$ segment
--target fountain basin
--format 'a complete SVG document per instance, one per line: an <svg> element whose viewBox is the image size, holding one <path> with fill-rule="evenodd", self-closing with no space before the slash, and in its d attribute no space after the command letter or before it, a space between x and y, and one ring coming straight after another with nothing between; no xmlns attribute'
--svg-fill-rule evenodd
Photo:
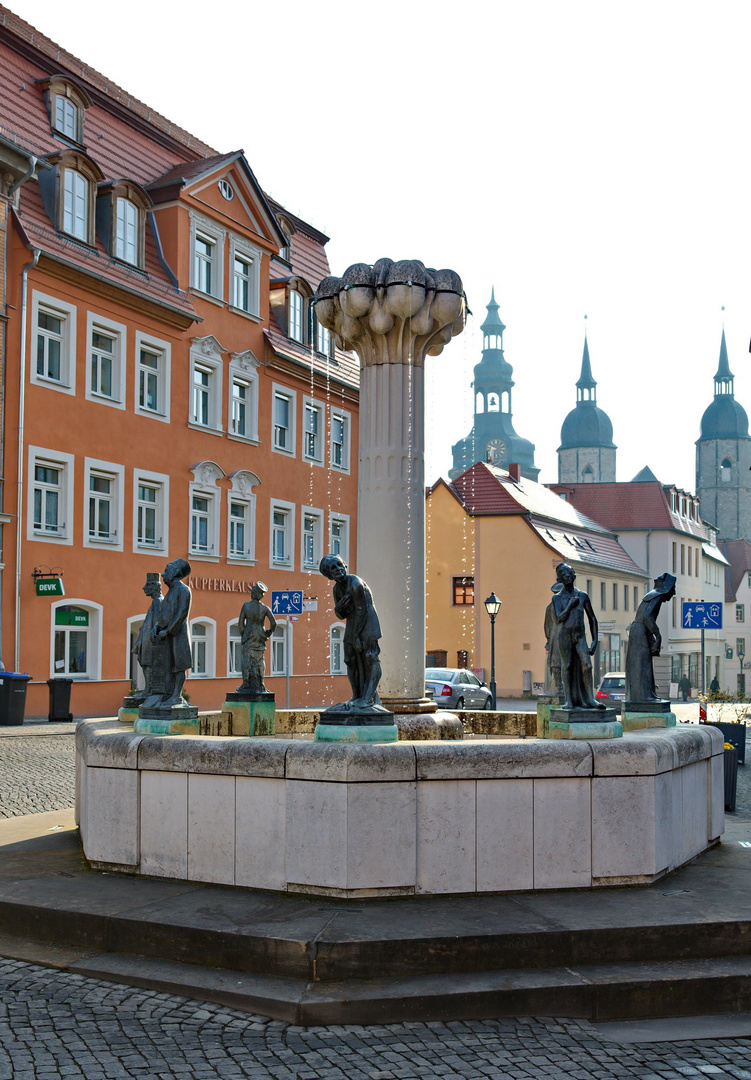
<svg viewBox="0 0 751 1080"><path fill-rule="evenodd" d="M137 735L117 720L83 721L77 728L77 807L84 853L94 868L148 876L221 883L239 887L323 895L375 897L600 887L653 882L716 843L724 828L723 740L720 731L708 726L633 733L612 741L499 740L331 744L269 737L239 738Z"/></svg>

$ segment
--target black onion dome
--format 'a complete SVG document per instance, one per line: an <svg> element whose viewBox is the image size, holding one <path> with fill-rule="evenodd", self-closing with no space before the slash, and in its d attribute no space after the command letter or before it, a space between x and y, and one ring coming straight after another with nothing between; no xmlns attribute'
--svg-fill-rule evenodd
<svg viewBox="0 0 751 1080"><path fill-rule="evenodd" d="M706 409L701 419L700 439L728 439L745 438L749 436L749 426L747 412L735 399L732 395L718 395Z"/></svg>
<svg viewBox="0 0 751 1080"><path fill-rule="evenodd" d="M574 409L568 414L563 423L561 431L561 449L588 447L615 448L612 423L606 413L590 401L579 401Z"/></svg>

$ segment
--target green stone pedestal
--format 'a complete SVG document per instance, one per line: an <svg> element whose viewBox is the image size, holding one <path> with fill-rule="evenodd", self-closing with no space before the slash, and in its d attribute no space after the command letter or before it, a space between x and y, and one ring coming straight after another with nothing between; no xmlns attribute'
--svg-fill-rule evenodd
<svg viewBox="0 0 751 1080"><path fill-rule="evenodd" d="M634 712L624 710L621 717L621 722L624 732L648 729L670 728L676 726L676 716L672 711L651 713L645 712Z"/></svg>
<svg viewBox="0 0 751 1080"><path fill-rule="evenodd" d="M222 715L231 714L230 735L235 736L270 736L275 734L275 705L274 700L256 701L230 699L226 699L222 707Z"/></svg>
<svg viewBox="0 0 751 1080"><path fill-rule="evenodd" d="M200 735L200 727L198 709L194 706L185 704L172 707L141 707L139 715L134 724L134 733L139 734L166 735ZM147 716L142 715L147 711Z"/></svg>
<svg viewBox="0 0 751 1080"><path fill-rule="evenodd" d="M316 726L314 740L332 742L338 741L351 742L393 742L398 741L398 729L393 720L391 724L378 725L374 724L364 725L323 724L319 722Z"/></svg>
<svg viewBox="0 0 751 1080"><path fill-rule="evenodd" d="M138 718L138 707L128 707L122 706L118 712L118 721L124 723L134 723Z"/></svg>
<svg viewBox="0 0 751 1080"><path fill-rule="evenodd" d="M593 740L612 739L622 737L624 729L619 721L593 722L579 722L569 723L564 721L550 720L548 724L548 738L553 739L586 740Z"/></svg>

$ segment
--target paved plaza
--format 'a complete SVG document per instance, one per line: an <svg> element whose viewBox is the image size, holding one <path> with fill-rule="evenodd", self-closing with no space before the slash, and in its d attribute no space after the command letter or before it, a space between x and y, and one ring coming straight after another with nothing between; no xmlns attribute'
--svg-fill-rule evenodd
<svg viewBox="0 0 751 1080"><path fill-rule="evenodd" d="M167 994L108 983L11 959L0 959L0 1080L55 1080L60 1077L106 1080L131 1077L143 1080L251 1078L277 1080L480 1080L484 1078L569 1077L580 1080L634 1077L640 1080L678 1080L683 1077L728 1077L751 1080L751 1017L742 1019L731 1037L717 1037L729 1027L714 1019L701 1028L702 1040L679 1041L692 1031L689 1019L676 1028L664 1020L654 1038L671 1041L637 1042L587 1021L546 1018L303 1028ZM74 786L74 725L40 725L0 729L0 816L11 817L72 806ZM739 772L737 819L751 820L751 764Z"/></svg>

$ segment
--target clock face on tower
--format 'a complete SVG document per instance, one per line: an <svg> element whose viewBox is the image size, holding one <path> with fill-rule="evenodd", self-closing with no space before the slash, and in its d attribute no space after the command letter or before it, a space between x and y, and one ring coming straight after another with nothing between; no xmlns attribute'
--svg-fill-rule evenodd
<svg viewBox="0 0 751 1080"><path fill-rule="evenodd" d="M489 440L486 446L486 461L491 464L499 465L505 457L507 448L505 442L499 438L494 438Z"/></svg>

